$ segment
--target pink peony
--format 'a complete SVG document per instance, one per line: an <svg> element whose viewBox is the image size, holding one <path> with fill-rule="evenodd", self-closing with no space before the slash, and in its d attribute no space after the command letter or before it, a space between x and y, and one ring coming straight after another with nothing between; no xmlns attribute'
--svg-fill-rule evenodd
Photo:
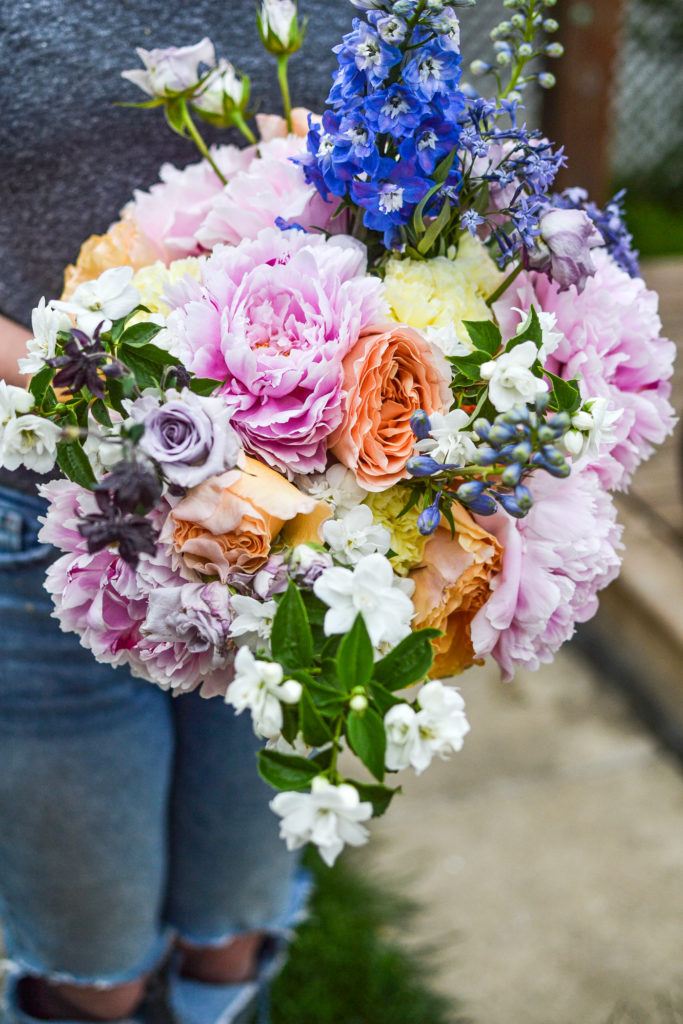
<svg viewBox="0 0 683 1024"><path fill-rule="evenodd" d="M167 264L176 259L200 254L203 250L196 235L224 186L207 161L203 160L181 169L167 163L160 170L161 181L146 191L136 190L132 201L125 208L156 250L158 257ZM212 149L212 158L227 179L248 167L257 152L255 146L242 149L229 145Z"/></svg>
<svg viewBox="0 0 683 1024"><path fill-rule="evenodd" d="M279 470L305 473L325 469L327 439L341 421L343 409L343 360L363 330L383 317L382 285L377 278L365 276L367 254L364 245L344 235L327 240L322 236L267 228L253 241L246 240L236 247L220 246L202 266L202 281L188 284L190 299L167 318L172 350L195 374L226 382L222 393L232 411L231 423L248 449Z"/></svg>
<svg viewBox="0 0 683 1024"><path fill-rule="evenodd" d="M77 527L78 517L98 510L92 493L63 478L43 485L41 492L50 502L40 535L41 542L54 544L66 553L48 568L45 587L52 596L61 629L78 633L82 645L91 650L98 661L116 666L127 664L133 675L152 681L163 688L190 690L202 685L202 695L209 696L225 690L231 678L227 658L219 658L208 644L189 643L144 633L150 594L167 593L186 584L170 567L170 559L160 544L153 558L143 553L136 571L122 560L115 549L107 548L90 555Z"/></svg>
<svg viewBox="0 0 683 1024"><path fill-rule="evenodd" d="M561 481L541 472L536 474L531 485L535 503L526 518L517 521L503 512L478 520L504 545L503 571L491 581L491 596L472 621L471 638L476 658L491 654L500 665L505 680L512 679L516 665L535 670L541 662L551 662L556 651L573 634L576 623L589 620L597 609L597 592L618 576L621 527L616 524L616 511L609 495L604 491L596 473L585 469Z"/></svg>
<svg viewBox="0 0 683 1024"><path fill-rule="evenodd" d="M668 400L671 389L668 380L672 373L676 345L661 336L661 322L657 314L658 296L639 278L630 278L603 249L590 253L596 265L596 274L588 279L580 295L573 286L564 292L543 274L522 273L515 283L494 306L505 337L512 335L520 318L514 307L530 308L531 303L557 316L556 329L565 336L546 363L547 369L565 378L580 377L582 398L601 397L607 398L609 411L625 410L613 427L614 441L602 447L600 456L593 465L605 487L625 490L637 465L652 454L653 446L662 442L674 427L674 412Z"/></svg>
<svg viewBox="0 0 683 1024"><path fill-rule="evenodd" d="M306 145L305 140L293 135L285 138L275 138L259 145L258 154L243 170L232 176L224 190L215 197L211 208L196 234L197 239L207 250L219 243L237 244L244 238L255 238L261 229L273 226L279 218L289 223L296 223L305 229L318 228L339 232L344 230L345 218L338 218L331 226L330 221L339 203L325 201L313 185L306 184L302 168L292 162L291 158L303 155Z"/></svg>

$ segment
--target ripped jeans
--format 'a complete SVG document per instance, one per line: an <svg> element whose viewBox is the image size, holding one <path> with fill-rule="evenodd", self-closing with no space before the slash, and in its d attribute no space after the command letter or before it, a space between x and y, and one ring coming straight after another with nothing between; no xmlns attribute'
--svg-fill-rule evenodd
<svg viewBox="0 0 683 1024"><path fill-rule="evenodd" d="M133 679L126 671L97 664L73 634L61 633L42 583L48 553L37 541L37 516L44 508L43 501L0 488L0 916L7 955L17 970L53 980L116 984L137 978L160 962L173 935L201 945L218 944L240 931L284 925L296 861L278 837L277 819L267 806L272 791L257 777L255 755L258 746L248 716L238 717L219 699L204 700L194 693L174 699L151 684Z"/></svg>

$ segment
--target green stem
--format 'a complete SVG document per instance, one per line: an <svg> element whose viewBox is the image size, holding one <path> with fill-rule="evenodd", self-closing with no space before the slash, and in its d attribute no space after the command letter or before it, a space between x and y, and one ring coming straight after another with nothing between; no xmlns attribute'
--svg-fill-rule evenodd
<svg viewBox="0 0 683 1024"><path fill-rule="evenodd" d="M287 76L287 65L289 57L285 54L277 56L277 69L278 79L282 96L284 111L287 124L288 133L293 135L293 129L291 101Z"/></svg>
<svg viewBox="0 0 683 1024"><path fill-rule="evenodd" d="M486 306L491 307L496 300L503 294L516 278L523 268L521 261L514 269L501 283L498 287L486 300Z"/></svg>
<svg viewBox="0 0 683 1024"><path fill-rule="evenodd" d="M183 103L183 121L191 138L194 142L202 156L205 158L223 184L227 186L227 180L218 167L212 157L205 143L191 117L185 103Z"/></svg>
<svg viewBox="0 0 683 1024"><path fill-rule="evenodd" d="M256 144L257 140L254 134L250 129L240 111L235 111L232 116L234 126L242 133L249 143L253 145Z"/></svg>

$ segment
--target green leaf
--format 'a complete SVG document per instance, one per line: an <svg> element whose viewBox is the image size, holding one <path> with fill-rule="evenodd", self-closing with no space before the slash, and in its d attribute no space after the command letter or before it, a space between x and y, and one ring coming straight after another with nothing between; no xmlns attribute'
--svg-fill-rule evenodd
<svg viewBox="0 0 683 1024"><path fill-rule="evenodd" d="M119 352L119 357L132 373L139 388L143 389L147 387L158 387L161 379L162 367L135 348L121 345Z"/></svg>
<svg viewBox="0 0 683 1024"><path fill-rule="evenodd" d="M373 817L378 817L384 814L395 795L402 792L401 787L391 788L381 785L361 783L354 780L345 780L357 790L362 801L367 801L371 803L373 807Z"/></svg>
<svg viewBox="0 0 683 1024"><path fill-rule="evenodd" d="M346 732L349 744L351 748L375 777L381 782L384 777L385 769L386 735L382 719L372 708L368 707L362 712L350 711L346 727Z"/></svg>
<svg viewBox="0 0 683 1024"><path fill-rule="evenodd" d="M401 641L397 646L374 665L373 678L389 690L393 692L418 683L426 677L433 663L434 653L431 640L441 635L440 630L424 629L412 633Z"/></svg>
<svg viewBox="0 0 683 1024"><path fill-rule="evenodd" d="M461 375L469 381L481 381L481 364L475 360L476 353L472 353L472 357L450 358L449 361L454 365Z"/></svg>
<svg viewBox="0 0 683 1024"><path fill-rule="evenodd" d="M299 704L301 729L306 743L313 747L321 746L333 739L333 734L312 699L308 690L304 687Z"/></svg>
<svg viewBox="0 0 683 1024"><path fill-rule="evenodd" d="M87 489L92 489L96 482L90 463L80 443L76 441L58 444L57 451L57 463L66 476L74 482Z"/></svg>
<svg viewBox="0 0 683 1024"><path fill-rule="evenodd" d="M103 400L98 398L93 403L90 408L90 412L97 423L108 428L112 428L113 424L107 407Z"/></svg>
<svg viewBox="0 0 683 1024"><path fill-rule="evenodd" d="M172 130L176 132L182 136L186 136L186 105L184 99L165 100L165 113L167 121Z"/></svg>
<svg viewBox="0 0 683 1024"><path fill-rule="evenodd" d="M550 379L553 386L552 392L555 404L558 411L566 411L573 414L580 406L580 393L576 382L567 381L545 370L543 374Z"/></svg>
<svg viewBox="0 0 683 1024"><path fill-rule="evenodd" d="M396 697L388 690L379 683L371 682L369 688L371 698L382 717L389 711L391 707L399 703L404 703L400 699Z"/></svg>
<svg viewBox="0 0 683 1024"><path fill-rule="evenodd" d="M476 349L487 354L490 358L497 353L502 344L502 337L500 329L495 324L490 321L462 321Z"/></svg>
<svg viewBox="0 0 683 1024"><path fill-rule="evenodd" d="M54 369L48 366L45 366L32 377L29 387L29 390L39 408L43 408L48 411L56 404L53 391L51 402L49 396L51 390L51 383L55 373Z"/></svg>
<svg viewBox="0 0 683 1024"><path fill-rule="evenodd" d="M418 244L418 252L423 255L427 253L435 242L450 220L452 211L449 199L445 199L438 216L430 223L424 235Z"/></svg>
<svg viewBox="0 0 683 1024"><path fill-rule="evenodd" d="M507 352L523 342L531 340L539 349L542 343L542 330L538 316L533 305L529 309L529 323L525 330L515 336L507 342L505 350Z"/></svg>
<svg viewBox="0 0 683 1024"><path fill-rule="evenodd" d="M141 322L128 327L121 336L121 343L131 347L141 347L149 344L152 340L162 329L160 325L147 322Z"/></svg>
<svg viewBox="0 0 683 1024"><path fill-rule="evenodd" d="M279 790L300 791L308 789L313 778L320 773L319 767L314 763L302 757L282 753L272 750L261 750L258 755L258 770L261 777L270 785Z"/></svg>
<svg viewBox="0 0 683 1024"><path fill-rule="evenodd" d="M305 607L299 591L295 584L290 581L287 590L280 601L273 622L271 637L271 647L273 658L285 666L296 668L309 666L313 658L313 638Z"/></svg>
<svg viewBox="0 0 683 1024"><path fill-rule="evenodd" d="M366 626L362 617L359 612L349 633L345 635L340 644L337 656L337 668L340 682L348 693L356 686L365 686L371 678L374 663L373 648Z"/></svg>
<svg viewBox="0 0 683 1024"><path fill-rule="evenodd" d="M327 608L313 592L309 590L304 590L301 594L302 599L307 612L309 623L313 626L322 626ZM330 643L339 643L339 637L329 637Z"/></svg>
<svg viewBox="0 0 683 1024"><path fill-rule="evenodd" d="M201 396L210 396L217 392L221 385L221 382L208 378L203 378L195 377L191 379L189 387L192 392Z"/></svg>

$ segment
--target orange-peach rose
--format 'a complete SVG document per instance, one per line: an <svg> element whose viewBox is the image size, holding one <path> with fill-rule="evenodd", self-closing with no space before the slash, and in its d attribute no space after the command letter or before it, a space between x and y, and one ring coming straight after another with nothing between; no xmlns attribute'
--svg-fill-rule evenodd
<svg viewBox="0 0 683 1024"><path fill-rule="evenodd" d="M286 138L288 134L286 119L276 114L256 114L256 121L261 141L267 142L275 138ZM305 137L308 132L308 117L311 112L308 108L294 107L291 113L292 118L293 134L300 137ZM321 120L319 115L313 115L315 123Z"/></svg>
<svg viewBox="0 0 683 1024"><path fill-rule="evenodd" d="M104 235L93 235L83 243L75 265L69 265L65 270L62 300L68 300L79 285L87 281L95 280L107 269L118 266L131 266L136 270L153 263L159 257L151 243L140 230L131 216L124 211L123 219L114 223Z"/></svg>
<svg viewBox="0 0 683 1024"><path fill-rule="evenodd" d="M387 330L362 334L343 362L346 397L344 419L330 439L332 451L339 461L353 471L359 484L368 491L382 491L405 477L405 465L412 453L416 439L410 426L411 414L421 407L429 414L443 411L449 398L448 371L443 355L410 327L399 325Z"/></svg>
<svg viewBox="0 0 683 1024"><path fill-rule="evenodd" d="M495 537L479 526L465 509L454 503L452 511L456 533L452 538L449 526L442 524L426 544L424 552L424 567L416 568L410 575L415 583L413 628L439 628L445 635L434 640L435 659L431 674L435 676L446 676L461 672L476 661L470 635L470 623L490 595L490 580L502 569L503 548Z"/></svg>
<svg viewBox="0 0 683 1024"><path fill-rule="evenodd" d="M317 530L318 502L302 493L278 473L254 459L246 458L243 470L238 469L210 478L191 490L170 513L162 534L162 540L170 541L181 566L203 576L218 576L222 583L228 582L231 575L238 572L255 573L267 559L273 542L286 522L311 517Z"/></svg>

